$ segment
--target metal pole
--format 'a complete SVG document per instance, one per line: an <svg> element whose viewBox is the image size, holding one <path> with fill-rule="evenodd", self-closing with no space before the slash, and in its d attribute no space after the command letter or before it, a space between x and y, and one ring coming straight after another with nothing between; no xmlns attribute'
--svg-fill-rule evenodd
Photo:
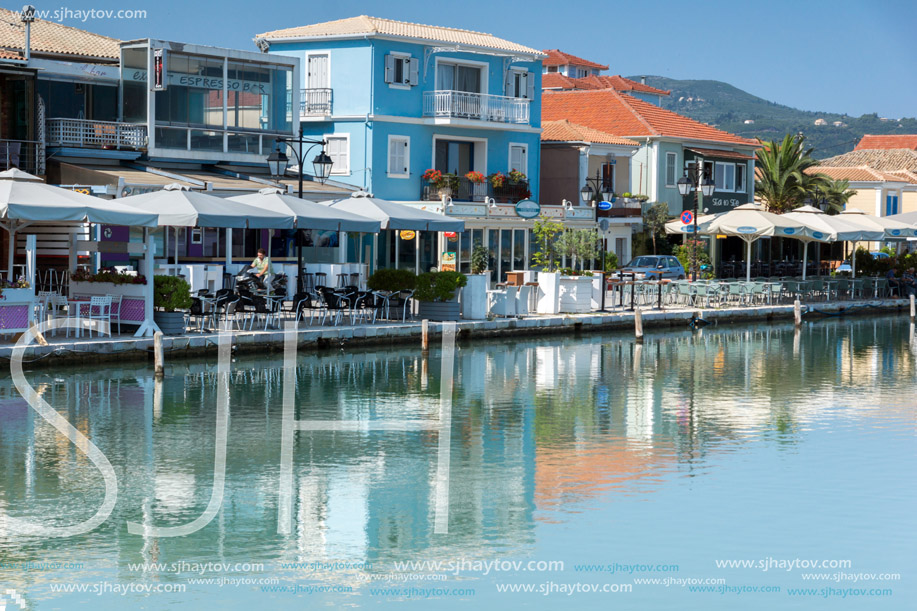
<svg viewBox="0 0 917 611"><path fill-rule="evenodd" d="M701 168L703 161L700 157L695 163L695 174L694 179L695 191L693 217L693 245L692 282L697 281L698 260L697 256L698 240L698 228L697 219L701 179L702 172Z"/></svg>

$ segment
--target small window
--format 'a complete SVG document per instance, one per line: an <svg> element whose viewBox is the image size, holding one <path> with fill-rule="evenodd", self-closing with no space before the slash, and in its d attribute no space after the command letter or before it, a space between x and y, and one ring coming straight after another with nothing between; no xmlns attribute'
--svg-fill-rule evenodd
<svg viewBox="0 0 917 611"><path fill-rule="evenodd" d="M736 192L745 192L746 190L745 176L746 168L746 164L736 164L735 187Z"/></svg>
<svg viewBox="0 0 917 611"><path fill-rule="evenodd" d="M715 187L716 191L735 191L735 164L729 163L716 162L714 175Z"/></svg>
<svg viewBox="0 0 917 611"><path fill-rule="evenodd" d="M601 171L602 181L602 186L603 190L614 192L615 190L615 164L609 163L602 163Z"/></svg>
<svg viewBox="0 0 917 611"><path fill-rule="evenodd" d="M510 170L516 170L528 176L527 159L527 146L523 144L511 144L509 148L509 160Z"/></svg>
<svg viewBox="0 0 917 611"><path fill-rule="evenodd" d="M394 85L410 86L417 85L419 81L418 75L419 61L411 56L390 54L385 56L385 73L384 78L386 83Z"/></svg>
<svg viewBox="0 0 917 611"><path fill-rule="evenodd" d="M556 66L550 66L547 68L547 72L550 73L557 73L558 71L558 67Z"/></svg>
<svg viewBox="0 0 917 611"><path fill-rule="evenodd" d="M327 141L326 152L332 160L331 174L338 175L349 175L350 171L349 164L349 136L344 136L326 135L325 140Z"/></svg>
<svg viewBox="0 0 917 611"><path fill-rule="evenodd" d="M410 138L403 136L389 136L388 157L388 174L390 177L403 178L408 178L410 174L409 169L409 154Z"/></svg>
<svg viewBox="0 0 917 611"><path fill-rule="evenodd" d="M677 186L676 166L677 158L676 153L670 152L666 154L666 187L673 187Z"/></svg>

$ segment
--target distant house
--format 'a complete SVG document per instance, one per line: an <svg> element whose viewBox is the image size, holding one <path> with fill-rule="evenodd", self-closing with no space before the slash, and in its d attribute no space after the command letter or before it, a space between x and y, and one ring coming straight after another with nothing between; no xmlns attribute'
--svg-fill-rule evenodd
<svg viewBox="0 0 917 611"><path fill-rule="evenodd" d="M896 149L859 149L821 161L820 166L836 168L851 168L861 170L865 168L871 172L858 174L858 178L871 178L876 180L865 180L868 184L855 187L858 191L863 190L864 196L859 193L855 196L860 203L859 207L867 206L871 209L876 206L881 209L888 194L895 195L900 191L900 201L899 212L917 211L917 151L907 148ZM881 174L889 185L877 185L877 174ZM888 144L907 144L898 136L888 136L887 138L898 138ZM908 184L898 189L897 182L903 180ZM885 136L870 136L874 138L886 138Z"/></svg>
<svg viewBox="0 0 917 611"><path fill-rule="evenodd" d="M566 121L639 142L641 146L631 161L631 191L647 195L650 202L666 202L672 215L682 210L685 203L677 188L677 180L699 160L703 160L704 168L716 185L714 195L702 204L712 212L725 211L753 200L754 152L759 146L757 141L740 137L610 89L586 91L546 92L542 94L542 117L544 121Z"/></svg>
<svg viewBox="0 0 917 611"><path fill-rule="evenodd" d="M841 121L834 121L832 124L833 126L838 127L846 127L849 126L845 123Z"/></svg>
<svg viewBox="0 0 917 611"><path fill-rule="evenodd" d="M631 191L631 158L640 146L638 142L563 120L543 122L541 140L541 194L545 201L568 201L575 205L584 205L580 193L588 178L597 180L601 188L616 193L618 197L609 209L596 212L606 249L615 253L622 264L631 259L632 234L642 226L642 209L639 203L631 203L623 201L622 194Z"/></svg>
<svg viewBox="0 0 917 611"><path fill-rule="evenodd" d="M828 125L827 121L822 118L820 118L815 120L814 125L819 126L824 126Z"/></svg>
<svg viewBox="0 0 917 611"><path fill-rule="evenodd" d="M857 192L848 200L848 207L861 209L868 213L878 216L889 216L905 212L917 211L917 174L909 171L885 172L863 165L855 167L819 166L810 169L808 173L812 174L819 173L824 174L835 180L848 180L851 188Z"/></svg>
<svg viewBox="0 0 917 611"><path fill-rule="evenodd" d="M867 149L871 150L880 149L909 149L917 151L917 134L887 135L873 135L865 134L853 150L860 150Z"/></svg>
<svg viewBox="0 0 917 611"><path fill-rule="evenodd" d="M545 91L563 91L612 89L619 92L626 93L644 101L660 106L662 97L670 95L671 91L655 88L646 84L646 76L639 82L618 75L608 76L599 73L609 67L556 50L546 50L542 52L549 56L543 61L544 69L541 88Z"/></svg>
<svg viewBox="0 0 917 611"><path fill-rule="evenodd" d="M756 122L752 119L746 119L744 122L744 124L749 125L753 124Z"/></svg>

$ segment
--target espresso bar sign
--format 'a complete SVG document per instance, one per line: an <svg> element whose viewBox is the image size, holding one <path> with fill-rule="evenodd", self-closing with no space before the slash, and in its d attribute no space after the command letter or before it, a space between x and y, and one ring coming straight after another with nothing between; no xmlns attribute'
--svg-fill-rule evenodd
<svg viewBox="0 0 917 611"><path fill-rule="evenodd" d="M161 82L168 85L189 87L213 90L222 90L224 81L222 78L170 73L166 73ZM270 84L265 82L258 82L229 79L227 85L227 91L247 92L266 95L270 93ZM147 70L133 70L131 74L131 80L139 82L147 81ZM165 86L158 86L154 77L153 90L165 89ZM165 68L163 63L163 73Z"/></svg>

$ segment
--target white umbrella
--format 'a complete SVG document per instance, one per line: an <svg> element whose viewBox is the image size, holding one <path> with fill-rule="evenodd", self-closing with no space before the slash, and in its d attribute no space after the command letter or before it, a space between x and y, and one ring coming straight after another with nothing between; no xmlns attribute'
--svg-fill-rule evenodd
<svg viewBox="0 0 917 611"><path fill-rule="evenodd" d="M152 227L156 227L156 215L125 206L118 202L102 199L71 190L47 184L37 177L15 168L0 173L0 223L10 234L9 263L8 280L13 278L13 259L15 251L15 232L35 222L61 223L90 223Z"/></svg>
<svg viewBox="0 0 917 611"><path fill-rule="evenodd" d="M810 238L815 239L813 230L798 221L779 215L767 212L762 208L754 204L745 204L727 212L719 214L705 225L704 229L698 232L702 234L712 235L719 234L739 237L747 243L746 270L747 281L750 281L751 243L762 237L790 237L798 239Z"/></svg>
<svg viewBox="0 0 917 611"><path fill-rule="evenodd" d="M847 208L840 215L845 221L873 231L883 232L880 241L891 240L902 240L912 237L917 237L917 228L910 224L888 218L868 214L858 208ZM852 271L851 276L855 277L855 264L856 248L855 244L851 255L852 263Z"/></svg>
<svg viewBox="0 0 917 611"><path fill-rule="evenodd" d="M196 191L192 191L185 186L177 184L169 184L161 190L122 198L120 202L135 209L156 214L158 218L158 226L267 229L293 229L295 218L293 214L263 209Z"/></svg>
<svg viewBox="0 0 917 611"><path fill-rule="evenodd" d="M863 240L876 240L881 239L883 232L876 230L870 230L862 226L851 223L837 215L829 215L812 206L803 206L783 215L783 216L801 222L813 230L812 239L806 238L800 238L804 244L803 273L803 280L806 276L807 248L810 241L848 241L855 242ZM829 239L823 240L823 236Z"/></svg>
<svg viewBox="0 0 917 611"><path fill-rule="evenodd" d="M665 232L668 234L676 234L680 235L685 234L692 234L694 231L694 222L686 224L682 222L680 217L665 224ZM707 223L708 223L718 216L714 214L702 215L697 217L697 221L698 233L702 233Z"/></svg>
<svg viewBox="0 0 917 611"><path fill-rule="evenodd" d="M367 233L378 233L382 227L380 221L355 214L340 208L323 205L287 194L281 189L267 187L255 193L226 198L230 201L237 202L265 210L294 216L296 227L321 230L345 231Z"/></svg>

